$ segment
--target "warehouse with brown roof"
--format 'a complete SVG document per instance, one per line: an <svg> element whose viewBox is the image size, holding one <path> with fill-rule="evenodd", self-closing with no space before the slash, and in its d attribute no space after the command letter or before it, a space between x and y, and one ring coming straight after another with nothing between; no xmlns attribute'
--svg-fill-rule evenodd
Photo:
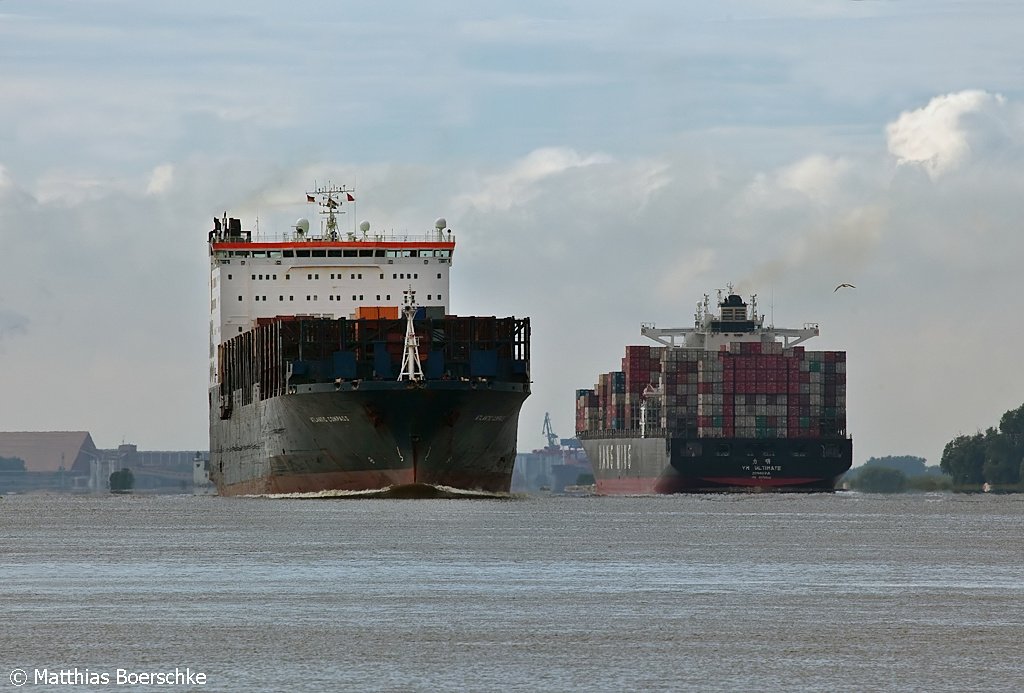
<svg viewBox="0 0 1024 693"><path fill-rule="evenodd" d="M99 454L89 433L84 431L62 432L0 432L0 457L19 458L24 461L26 472L49 473L61 471L70 472L74 475L89 475L91 460L96 459Z"/></svg>

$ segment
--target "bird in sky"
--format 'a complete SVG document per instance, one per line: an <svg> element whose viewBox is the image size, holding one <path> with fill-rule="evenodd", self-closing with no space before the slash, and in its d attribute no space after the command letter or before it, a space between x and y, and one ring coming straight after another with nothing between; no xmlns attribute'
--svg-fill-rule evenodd
<svg viewBox="0 0 1024 693"><path fill-rule="evenodd" d="M856 288L853 284L847 283L840 283L834 290L834 292L836 292L841 288Z"/></svg>

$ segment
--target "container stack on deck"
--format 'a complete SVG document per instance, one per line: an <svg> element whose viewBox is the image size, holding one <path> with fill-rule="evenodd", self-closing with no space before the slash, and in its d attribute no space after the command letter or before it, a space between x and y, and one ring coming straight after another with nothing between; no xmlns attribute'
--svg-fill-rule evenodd
<svg viewBox="0 0 1024 693"><path fill-rule="evenodd" d="M662 361L662 376L664 405L660 427L679 435L693 437L697 436L697 422L701 403L700 396L703 359L707 354L703 350L691 349L666 349Z"/></svg>
<svg viewBox="0 0 1024 693"><path fill-rule="evenodd" d="M249 404L256 395L253 387L258 385L258 398L263 399L284 394L288 385L369 379L394 379L399 374L405 347L406 321L383 319L334 319L288 316L260 318L254 328L218 345L221 394L230 403L234 392L240 391L240 400L231 404ZM447 315L437 319L423 318L414 322L424 376L427 380L446 379L495 380L505 382L529 382L529 319Z"/></svg>
<svg viewBox="0 0 1024 693"><path fill-rule="evenodd" d="M640 408L647 386L660 386L661 398L649 398L647 426L657 425L673 436L709 438L813 438L846 435L846 353L839 351L806 351L800 346L785 349L781 342L744 342L731 342L728 347L714 353L700 349L628 346L622 371L602 374L594 390L577 390L577 427L579 435L597 431L634 430L640 428ZM653 404L661 405L656 422L651 420L650 411Z"/></svg>

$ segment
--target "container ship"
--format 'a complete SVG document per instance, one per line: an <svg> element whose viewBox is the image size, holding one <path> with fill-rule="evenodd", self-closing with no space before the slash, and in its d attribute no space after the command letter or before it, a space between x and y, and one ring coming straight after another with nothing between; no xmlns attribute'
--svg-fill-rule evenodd
<svg viewBox="0 0 1024 693"><path fill-rule="evenodd" d="M209 364L210 478L221 495L366 491L425 487L508 493L515 459L519 412L530 391L530 319L449 314L449 274L456 242L443 218L425 235L376 234L365 221L351 231L341 232L338 222L346 204L354 208L354 188L329 185L307 193L306 202L318 205L320 229L311 233L309 220L303 217L278 238L264 238L244 229L239 218L215 218L209 235L211 319Z"/></svg>
<svg viewBox="0 0 1024 693"><path fill-rule="evenodd" d="M717 313L711 308L708 294L697 306L693 328L659 329L653 324L642 324L641 334L659 344L627 347L621 370L600 375L595 388L576 391L576 430L594 470L598 494L662 494L727 490L830 491L852 464L852 440L846 432L846 353L841 351L808 351L800 344L819 334L818 324L808 323L797 329L782 329L764 325L764 316L757 313L756 295L747 303L729 287L717 293Z"/></svg>

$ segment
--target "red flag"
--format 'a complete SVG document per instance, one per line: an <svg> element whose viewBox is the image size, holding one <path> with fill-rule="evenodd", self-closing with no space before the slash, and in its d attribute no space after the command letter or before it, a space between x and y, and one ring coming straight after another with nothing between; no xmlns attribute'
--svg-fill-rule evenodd
<svg viewBox="0 0 1024 693"><path fill-rule="evenodd" d="M312 203L315 202L315 198L312 196L307 194L307 201L308 203Z"/></svg>
<svg viewBox="0 0 1024 693"><path fill-rule="evenodd" d="M347 201L351 202L355 201L355 199L350 193L346 193L347 199Z"/></svg>

